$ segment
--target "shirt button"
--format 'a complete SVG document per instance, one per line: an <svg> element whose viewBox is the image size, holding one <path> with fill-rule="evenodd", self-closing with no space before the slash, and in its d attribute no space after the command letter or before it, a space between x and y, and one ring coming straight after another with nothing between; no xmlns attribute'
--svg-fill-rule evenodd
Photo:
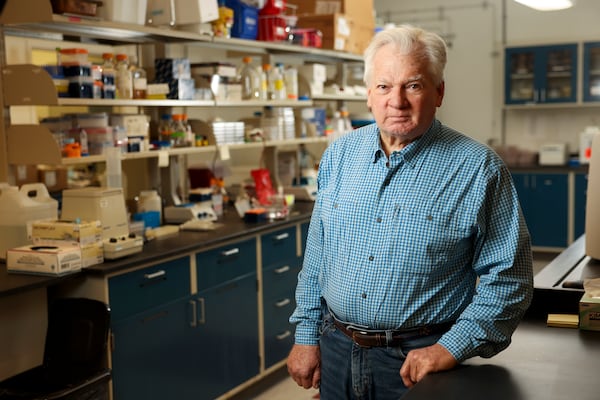
<svg viewBox="0 0 600 400"><path fill-rule="evenodd" d="M367 294L366 293L362 293L361 296L363 299L367 298Z"/></svg>
<svg viewBox="0 0 600 400"><path fill-rule="evenodd" d="M373 261L374 260L374 256L369 256L369 261Z"/></svg>
<svg viewBox="0 0 600 400"><path fill-rule="evenodd" d="M382 218L380 217L379 216L376 220L376 222L381 223L382 222Z"/></svg>

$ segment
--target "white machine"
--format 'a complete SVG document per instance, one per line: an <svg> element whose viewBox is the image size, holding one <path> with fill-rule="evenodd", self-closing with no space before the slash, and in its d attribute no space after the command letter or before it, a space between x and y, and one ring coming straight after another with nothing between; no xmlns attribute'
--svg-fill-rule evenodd
<svg viewBox="0 0 600 400"><path fill-rule="evenodd" d="M143 238L130 233L126 208L123 192L121 188L91 187L77 189L68 189L63 191L61 219L73 221L78 220L100 220L103 228L103 250L105 259L115 259L139 252L143 249Z"/></svg>

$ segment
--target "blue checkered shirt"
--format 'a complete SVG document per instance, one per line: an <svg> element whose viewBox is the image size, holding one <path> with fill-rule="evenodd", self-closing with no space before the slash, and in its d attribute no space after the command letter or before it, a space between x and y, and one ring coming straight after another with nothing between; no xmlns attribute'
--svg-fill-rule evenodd
<svg viewBox="0 0 600 400"><path fill-rule="evenodd" d="M530 240L510 174L501 160L491 149L435 120L429 130L420 138L387 158L380 146L379 130L375 124L355 130L331 144L324 153L319 167L317 196L309 229L303 265L296 290L297 307L289 320L296 325L295 343L309 345L318 345L322 297L338 319L376 329L400 329L452 321L457 321L439 341L459 362L473 356L490 357L507 347L513 332L531 300L533 290Z"/></svg>

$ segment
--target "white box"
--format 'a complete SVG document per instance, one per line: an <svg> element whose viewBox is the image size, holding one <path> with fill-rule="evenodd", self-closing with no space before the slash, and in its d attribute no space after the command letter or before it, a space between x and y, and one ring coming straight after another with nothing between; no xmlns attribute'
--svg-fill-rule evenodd
<svg viewBox="0 0 600 400"><path fill-rule="evenodd" d="M299 75L303 76L308 82L317 82L324 83L327 79L327 71L326 66L322 64L314 63L315 64L310 64L298 66L298 71Z"/></svg>
<svg viewBox="0 0 600 400"><path fill-rule="evenodd" d="M9 249L7 252L7 259L6 263L8 272L19 272L31 274L48 275L63 275L81 270L82 264L81 250L79 246L58 244L56 245L30 245Z"/></svg>
<svg viewBox="0 0 600 400"><path fill-rule="evenodd" d="M106 20L111 21L144 25L146 22L146 18L147 0L102 0L102 6L98 8L98 16Z"/></svg>
<svg viewBox="0 0 600 400"><path fill-rule="evenodd" d="M110 119L110 125L114 127L115 126L123 127L125 129L127 136L138 136L149 137L149 123L148 116L141 114L111 114Z"/></svg>
<svg viewBox="0 0 600 400"><path fill-rule="evenodd" d="M553 165L558 166L567 164L568 160L568 148L567 144L563 143L556 143L552 144L545 144L540 147L539 154L539 165Z"/></svg>
<svg viewBox="0 0 600 400"><path fill-rule="evenodd" d="M205 23L219 19L218 0L175 0L175 17L176 25L184 25Z"/></svg>
<svg viewBox="0 0 600 400"><path fill-rule="evenodd" d="M58 240L70 242L84 246L95 243L101 242L103 238L103 232L100 220L78 222L64 221L54 221L35 221L32 225L32 237L34 244L45 243L44 240Z"/></svg>

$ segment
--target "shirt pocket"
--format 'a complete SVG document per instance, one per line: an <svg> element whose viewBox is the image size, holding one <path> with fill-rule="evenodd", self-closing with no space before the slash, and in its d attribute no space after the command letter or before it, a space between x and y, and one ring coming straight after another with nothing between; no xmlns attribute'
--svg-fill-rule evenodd
<svg viewBox="0 0 600 400"><path fill-rule="evenodd" d="M434 210L418 207L411 209L399 209L397 216L397 240L393 241L391 250L397 254L402 254L403 269L406 273L429 275L441 272L448 273L448 268L441 271L441 267L447 267L451 263L457 267L472 258L472 227L452 212L441 210Z"/></svg>

